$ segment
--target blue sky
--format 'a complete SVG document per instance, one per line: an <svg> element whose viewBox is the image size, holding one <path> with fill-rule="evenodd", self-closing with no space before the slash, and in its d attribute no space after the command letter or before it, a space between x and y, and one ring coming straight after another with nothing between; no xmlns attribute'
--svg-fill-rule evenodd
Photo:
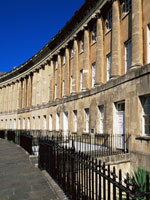
<svg viewBox="0 0 150 200"><path fill-rule="evenodd" d="M36 53L42 48L43 48L46 43L50 41L51 38L57 34L57 33L74 14L76 10L78 10L84 2L84 0L7 0L1 1L0 10L0 72L7 72L13 69L14 66L18 66L26 61Z"/></svg>

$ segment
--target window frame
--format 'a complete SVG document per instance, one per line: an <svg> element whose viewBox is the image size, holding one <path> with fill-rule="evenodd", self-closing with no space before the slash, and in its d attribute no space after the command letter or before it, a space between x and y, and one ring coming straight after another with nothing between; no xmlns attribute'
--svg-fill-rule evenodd
<svg viewBox="0 0 150 200"><path fill-rule="evenodd" d="M112 54L110 51L110 53L106 55L107 63L106 61L107 65L107 81L109 81L111 77L111 73L112 61Z"/></svg>
<svg viewBox="0 0 150 200"><path fill-rule="evenodd" d="M132 9L132 0L124 0L123 11L125 14L130 12Z"/></svg>
<svg viewBox="0 0 150 200"><path fill-rule="evenodd" d="M100 105L98 106L98 111L99 111L99 129L98 130L100 134L104 134L104 105ZM102 113L102 110L103 110L103 113ZM103 115L102 114L103 114Z"/></svg>
<svg viewBox="0 0 150 200"><path fill-rule="evenodd" d="M111 30L112 28L112 8L110 8L107 13L106 21L106 25L107 31Z"/></svg>
<svg viewBox="0 0 150 200"><path fill-rule="evenodd" d="M95 23L92 28L91 37L92 44L94 44L97 40L97 27L96 23Z"/></svg>
<svg viewBox="0 0 150 200"><path fill-rule="evenodd" d="M125 72L126 74L129 70L131 66L132 62L132 42L130 38L129 40L124 43L125 49Z"/></svg>
<svg viewBox="0 0 150 200"><path fill-rule="evenodd" d="M90 113L89 108L85 108L85 132L88 133L89 133L90 127L89 129L90 121Z"/></svg>
<svg viewBox="0 0 150 200"><path fill-rule="evenodd" d="M92 65L92 88L94 88L96 81L96 62L93 62Z"/></svg>
<svg viewBox="0 0 150 200"><path fill-rule="evenodd" d="M80 72L80 91L82 91L83 87L83 69L81 69Z"/></svg>

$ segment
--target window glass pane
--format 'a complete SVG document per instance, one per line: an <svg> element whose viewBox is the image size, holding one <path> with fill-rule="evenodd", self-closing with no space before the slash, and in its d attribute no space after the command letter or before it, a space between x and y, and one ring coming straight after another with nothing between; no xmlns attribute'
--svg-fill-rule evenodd
<svg viewBox="0 0 150 200"><path fill-rule="evenodd" d="M107 82L110 78L111 72L111 54L110 52L107 56Z"/></svg>
<svg viewBox="0 0 150 200"><path fill-rule="evenodd" d="M92 65L92 87L94 87L95 83L96 69L96 63L95 61Z"/></svg>
<svg viewBox="0 0 150 200"><path fill-rule="evenodd" d="M107 21L106 25L108 30L110 30L112 27L112 9L110 9L107 14Z"/></svg>

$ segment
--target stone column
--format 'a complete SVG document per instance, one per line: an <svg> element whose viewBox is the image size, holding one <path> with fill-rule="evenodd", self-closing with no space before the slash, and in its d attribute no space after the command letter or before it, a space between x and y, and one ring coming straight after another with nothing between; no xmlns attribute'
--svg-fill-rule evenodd
<svg viewBox="0 0 150 200"><path fill-rule="evenodd" d="M46 91L47 75L46 71L47 73L47 67L46 66L48 65L45 64L42 70L42 75L43 79L42 77L43 83L42 93L43 92L42 94L43 98L42 99L42 103L45 103L47 98Z"/></svg>
<svg viewBox="0 0 150 200"><path fill-rule="evenodd" d="M7 90L7 86L5 86L4 89L4 112L8 111L7 110L7 100L8 96L7 98L8 91Z"/></svg>
<svg viewBox="0 0 150 200"><path fill-rule="evenodd" d="M27 93L27 107L30 107L31 105L31 73L28 77L28 83L27 88L28 86Z"/></svg>
<svg viewBox="0 0 150 200"><path fill-rule="evenodd" d="M45 69L46 78L45 91L45 101L46 103L49 102L50 96L50 61L48 61L46 66Z"/></svg>
<svg viewBox="0 0 150 200"><path fill-rule="evenodd" d="M2 88L0 88L0 112L2 112L3 99L3 95Z"/></svg>
<svg viewBox="0 0 150 200"><path fill-rule="evenodd" d="M69 48L67 47L66 46L65 53L66 58L64 59L66 59L64 71L64 95L65 97L68 96L69 92Z"/></svg>
<svg viewBox="0 0 150 200"><path fill-rule="evenodd" d="M62 78L61 73L62 73L61 66L61 57L62 56L58 55L58 63L57 76L57 99L61 98L61 76Z"/></svg>
<svg viewBox="0 0 150 200"><path fill-rule="evenodd" d="M27 90L28 80L26 76L24 79L24 108L28 107L27 106Z"/></svg>
<svg viewBox="0 0 150 200"><path fill-rule="evenodd" d="M98 15L97 22L97 35L96 50L96 79L95 86L101 85L103 83L104 79L104 50L103 35L104 34L103 31L102 17Z"/></svg>
<svg viewBox="0 0 150 200"><path fill-rule="evenodd" d="M55 69L54 62L52 59L50 62L50 70L49 79L50 83L49 90L49 101L53 101L54 99L54 95L55 81Z"/></svg>
<svg viewBox="0 0 150 200"><path fill-rule="evenodd" d="M42 71L43 73L43 68L41 67L39 71L39 105L42 104L43 94L43 75Z"/></svg>
<svg viewBox="0 0 150 200"><path fill-rule="evenodd" d="M83 57L84 55L83 60L83 90L87 90L89 87L89 32L88 27L85 27L84 32L84 53Z"/></svg>
<svg viewBox="0 0 150 200"><path fill-rule="evenodd" d="M6 112L10 111L9 110L9 105L10 91L10 85L7 85L6 88L6 92L7 90L6 95L6 103L7 101L6 106Z"/></svg>
<svg viewBox="0 0 150 200"><path fill-rule="evenodd" d="M112 57L111 74L111 78L114 79L112 78L116 78L120 75L121 67L121 49L120 32L120 17L119 8L119 4L118 0L113 0L112 17L113 17L112 20Z"/></svg>
<svg viewBox="0 0 150 200"><path fill-rule="evenodd" d="M5 102L6 104L5 99L5 86L3 86L3 113L5 110L5 104L6 106Z"/></svg>
<svg viewBox="0 0 150 200"><path fill-rule="evenodd" d="M79 73L78 69L79 71L78 66L78 54L79 54L77 37L75 37L74 40L74 54L73 59L72 74L72 94L73 94L77 93L78 83L78 73ZM85 64L87 60L85 58ZM88 34L87 32L86 34Z"/></svg>
<svg viewBox="0 0 150 200"><path fill-rule="evenodd" d="M39 105L40 103L40 69L39 71L38 69L36 78L37 82L36 80L36 87L37 89L36 92L37 90L36 95L36 105Z"/></svg>
<svg viewBox="0 0 150 200"><path fill-rule="evenodd" d="M19 108L19 104L20 98L19 100L20 96L20 91L21 83L18 79L16 82L17 86L17 97L16 95L17 99L17 103L16 107L17 111Z"/></svg>
<svg viewBox="0 0 150 200"><path fill-rule="evenodd" d="M21 79L21 109L25 108L24 107L24 79Z"/></svg>
<svg viewBox="0 0 150 200"><path fill-rule="evenodd" d="M132 62L131 69L137 67L139 67L143 65L143 41L142 24L142 4L141 0L132 0Z"/></svg>
<svg viewBox="0 0 150 200"><path fill-rule="evenodd" d="M33 72L32 81L32 106L35 106L36 104L36 95L37 91L36 84L36 71Z"/></svg>

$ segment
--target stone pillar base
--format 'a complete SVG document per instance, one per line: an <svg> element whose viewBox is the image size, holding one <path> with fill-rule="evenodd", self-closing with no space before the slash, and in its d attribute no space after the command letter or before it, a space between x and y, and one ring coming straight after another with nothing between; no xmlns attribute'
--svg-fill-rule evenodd
<svg viewBox="0 0 150 200"><path fill-rule="evenodd" d="M80 91L83 92L88 90L88 88L84 88Z"/></svg>
<svg viewBox="0 0 150 200"><path fill-rule="evenodd" d="M134 64L130 66L130 70L132 70L140 68L142 65L143 64Z"/></svg>
<svg viewBox="0 0 150 200"><path fill-rule="evenodd" d="M71 94L72 96L77 94L77 92L72 92Z"/></svg>
<svg viewBox="0 0 150 200"><path fill-rule="evenodd" d="M95 83L94 86L95 87L101 86L103 83L101 82L99 83Z"/></svg>
<svg viewBox="0 0 150 200"><path fill-rule="evenodd" d="M119 75L112 75L110 78L110 80L112 80L116 79L120 77Z"/></svg>

